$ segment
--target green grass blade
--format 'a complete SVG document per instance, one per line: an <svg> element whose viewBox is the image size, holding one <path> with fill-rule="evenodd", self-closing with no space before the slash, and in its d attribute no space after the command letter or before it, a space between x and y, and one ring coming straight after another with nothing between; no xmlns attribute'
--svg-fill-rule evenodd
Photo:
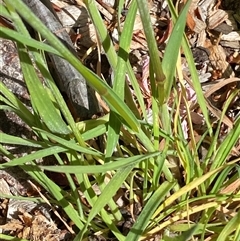
<svg viewBox="0 0 240 241"><path fill-rule="evenodd" d="M1 82L0 83L0 93L4 96L5 96L8 101L12 103L10 104L13 105L16 110L16 111L19 116L24 122L30 126L33 126L35 122L35 119L33 115L25 106L8 88Z"/></svg>
<svg viewBox="0 0 240 241"><path fill-rule="evenodd" d="M114 72L117 66L117 55L113 46L113 44L108 33L108 31L102 20L102 19L101 15L100 15L95 3L91 1L86 0L84 1L86 5L91 18L95 26L100 40L109 62ZM146 119L146 112L144 103L138 83L135 76L133 72L133 70L129 62L129 60L127 66L127 71L128 75L137 97L138 101L143 113L143 115ZM135 112L137 111L136 109Z"/></svg>
<svg viewBox="0 0 240 241"><path fill-rule="evenodd" d="M208 172L202 176L195 179L191 182L180 189L174 193L168 198L164 201L164 202L157 210L154 215L154 217L161 212L164 208L165 207L169 205L178 198L182 196L184 194L190 191L194 188L199 186L201 184L207 180L212 176L217 173L218 173L228 166L231 166L235 164L238 160L234 160L236 161L232 161L212 171Z"/></svg>
<svg viewBox="0 0 240 241"><path fill-rule="evenodd" d="M50 171L64 173L71 173L75 174L86 173L104 173L108 171L115 170L122 168L125 166L131 165L135 165L140 162L152 157L159 155L159 152L149 153L151 154L142 155L138 155L126 158L117 158L112 162L107 163L102 165L93 165L85 166L81 165L75 166L73 165L69 166L63 165L65 166L41 166L41 168Z"/></svg>
<svg viewBox="0 0 240 241"><path fill-rule="evenodd" d="M184 39L183 37L182 45L186 59L189 65L189 69L190 71L193 84L195 92L196 92L198 102L205 118L206 124L207 124L210 135L211 137L212 135L212 127L209 119L208 110L206 104L205 97L204 97L200 81L198 77L198 75L194 61L192 53L190 49L186 35L184 33ZM168 1L169 10L170 10L172 17L175 22L177 21L177 15L173 5L172 1Z"/></svg>
<svg viewBox="0 0 240 241"><path fill-rule="evenodd" d="M216 241L228 240L229 235L233 232L238 228L239 228L240 220L240 212L236 212L238 213L229 221L227 223L219 235Z"/></svg>
<svg viewBox="0 0 240 241"><path fill-rule="evenodd" d="M187 41L187 37L185 36L184 35L184 40L182 44L182 45L186 59L189 65L189 69L191 74L191 78L193 85L195 93L196 91L197 101L198 103L202 112L207 125L209 134L210 134L211 137L213 133L211 122L210 124L209 113L206 104L206 102L202 89L201 85L196 68L191 50L190 51L189 45Z"/></svg>
<svg viewBox="0 0 240 241"><path fill-rule="evenodd" d="M156 84L163 84L161 83L165 80L165 76L163 72L163 71L158 52L158 50L151 21L149 10L149 6L147 1L137 0L138 7L138 11L139 11L143 27L147 42L149 49L149 53L153 67L154 72L156 75ZM162 94L164 93L163 91Z"/></svg>
<svg viewBox="0 0 240 241"><path fill-rule="evenodd" d="M51 100L48 95L48 94L42 85L36 73L31 61L30 57L25 49L22 45L18 43L19 59L20 57L21 66L25 81L27 85L28 89L30 93L32 103L36 108L38 113L46 125L53 133L67 134L71 133L69 129L58 112L57 112L56 108Z"/></svg>
<svg viewBox="0 0 240 241"><path fill-rule="evenodd" d="M126 240L130 241L134 241L139 240L139 239L147 226L147 225L153 214L159 205L175 184L176 183L171 183L165 182L155 191L144 207L130 231L126 238Z"/></svg>
<svg viewBox="0 0 240 241"><path fill-rule="evenodd" d="M83 228L83 223L76 210L75 210L72 205L74 205L67 200L66 201L65 194L67 197L67 193L64 191L55 183L50 179L42 172L40 171L38 167L34 166L27 165L20 167L24 170L46 189L55 199L58 203L64 210L68 216L80 230L81 229Z"/></svg>
<svg viewBox="0 0 240 241"><path fill-rule="evenodd" d="M120 37L119 50L117 64L114 76L113 89L118 96L124 101L125 76L126 78L126 66L128 59L128 55L130 47L135 19L137 11L137 6L135 1L132 3L124 25L122 33ZM110 158L118 142L120 129L121 127L121 122L113 112L110 112L110 116L109 120L107 136L106 155L106 159Z"/></svg>
<svg viewBox="0 0 240 241"><path fill-rule="evenodd" d="M68 150L65 148L57 146L53 146L53 147L46 148L42 150L39 150L35 152L22 157L13 159L9 162L8 163L0 164L0 169L8 167L11 167L26 164L24 163L32 161L34 160L41 159L41 158L55 154L62 153L60 152L65 152Z"/></svg>
<svg viewBox="0 0 240 241"><path fill-rule="evenodd" d="M81 63L61 42L54 34L50 32L46 26L32 13L26 5L19 0L14 1L14 6L23 18L37 31L44 37L48 40L49 44L50 44L70 63L81 73L91 87L93 87L105 100L109 104L110 108L118 113L118 117L125 123L131 127L134 131L139 132L139 125L135 116L122 100L118 97L110 87L105 83L95 74L85 67Z"/></svg>
<svg viewBox="0 0 240 241"><path fill-rule="evenodd" d="M127 71L129 78L130 81L132 86L133 86L134 92L136 96L139 103L139 105L141 109L143 118L146 120L147 120L147 115L145 105L143 98L143 96L141 92L139 84L134 73L131 65L129 60L128 59L127 66ZM137 118L139 118L139 114L138 110L135 110ZM130 93L130 90L129 91Z"/></svg>
<svg viewBox="0 0 240 241"><path fill-rule="evenodd" d="M240 119L239 117L234 127L228 134L224 140L218 148L218 150L214 159L214 161L211 166L210 170L214 170L214 169L223 165L232 149L235 145L239 139L240 133ZM209 184L214 180L215 176L215 175L209 180Z"/></svg>
<svg viewBox="0 0 240 241"><path fill-rule="evenodd" d="M177 19L174 27L170 36L168 43L167 43L164 55L162 62L162 68L164 69L164 73L166 77L166 80L164 88L165 94L165 100L168 100L172 88L174 76L176 71L176 65L180 47L182 42L182 40L185 28L188 10L191 2L191 0L188 0L183 9L181 13ZM169 2L169 7L171 7L171 5Z"/></svg>
<svg viewBox="0 0 240 241"><path fill-rule="evenodd" d="M4 133L0 133L0 142L6 144L17 145L32 146L30 147L42 148L44 145L44 143L41 143L33 140L23 139L23 138L10 135Z"/></svg>
<svg viewBox="0 0 240 241"><path fill-rule="evenodd" d="M0 240L13 241L13 240L16 241L29 241L31 240L21 238L17 238L9 235L4 234L0 234Z"/></svg>
<svg viewBox="0 0 240 241"><path fill-rule="evenodd" d="M85 144L80 134L75 125L75 122L63 98L59 90L53 80L45 62L45 56L42 55L35 49L39 46L33 46L32 53L34 57L36 64L40 71L46 82L50 88L51 92L49 90L49 94L54 94L52 95L56 98L55 99L51 96L50 96L53 100L57 102L59 107L60 107L61 111L69 125L70 125L75 136L81 146L85 146ZM22 33L29 38L31 38L31 37L21 19L17 13L13 11L13 7L8 3L9 6L7 6L11 9L11 13L15 24L17 29Z"/></svg>
<svg viewBox="0 0 240 241"><path fill-rule="evenodd" d="M96 5L95 1L83 0L87 8L89 14L93 22L101 42L109 62L114 71L117 65L117 55L115 51L115 49L112 42L107 29L102 20L102 18L100 14Z"/></svg>
<svg viewBox="0 0 240 241"><path fill-rule="evenodd" d="M238 118L235 122L233 127L232 129L225 138L218 148L214 161L211 166L210 170L212 170L222 165L223 165L226 160L232 149L235 145L239 139L240 135L240 118ZM226 102L226 105L224 106L221 118L220 117L219 129L222 122L222 120L227 109L227 108L234 98L236 96L234 95L240 92L238 91L237 90L233 96L232 93Z"/></svg>
<svg viewBox="0 0 240 241"><path fill-rule="evenodd" d="M31 38L32 37L26 37L26 36L19 33L17 31L2 27L0 27L0 36L3 38L9 39L16 42L21 43L26 46L31 47L45 51L56 55L61 56L61 54L55 49L48 45Z"/></svg>
<svg viewBox="0 0 240 241"><path fill-rule="evenodd" d="M49 88L51 94L53 94L53 101L56 101L57 104L59 109L65 118L66 122L68 123L72 130L72 131L79 143L82 147L86 147L85 143L76 126L76 124L68 107L63 97L55 83L48 69L47 65L42 58L40 53L36 52L33 52L34 56L36 60L36 63Z"/></svg>
<svg viewBox="0 0 240 241"><path fill-rule="evenodd" d="M128 166L121 169L117 171L110 181L104 189L101 194L98 198L90 212L88 218L87 222L84 229L81 231L81 235L80 236L82 237L86 231L88 226L91 221L106 205L120 187L123 183L131 171L133 169L134 165L128 165Z"/></svg>
<svg viewBox="0 0 240 241"><path fill-rule="evenodd" d="M90 148L80 146L72 140L70 141L63 138L57 136L46 131L35 128L33 128L39 131L41 133L47 136L50 140L54 141L67 148L70 150L74 150L81 153L92 155L100 157L103 155L99 152Z"/></svg>

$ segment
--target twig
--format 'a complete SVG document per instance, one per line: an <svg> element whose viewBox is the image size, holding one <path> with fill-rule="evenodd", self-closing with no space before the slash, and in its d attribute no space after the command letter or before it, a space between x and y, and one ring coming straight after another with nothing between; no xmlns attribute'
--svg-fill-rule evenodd
<svg viewBox="0 0 240 241"><path fill-rule="evenodd" d="M54 78L58 85L61 91L65 92L72 103L75 110L78 118L82 119L86 119L90 118L95 114L99 113L99 106L95 95L93 90L88 87L85 80L81 74L65 60L59 57L52 54L48 54L50 58L51 62L51 68L52 66L55 74ZM25 3L44 24L48 27L50 31L57 35L62 42L67 46L72 53L76 55L74 48L68 33L64 30L62 25L56 14L53 9L51 4L49 0L23 0Z"/></svg>

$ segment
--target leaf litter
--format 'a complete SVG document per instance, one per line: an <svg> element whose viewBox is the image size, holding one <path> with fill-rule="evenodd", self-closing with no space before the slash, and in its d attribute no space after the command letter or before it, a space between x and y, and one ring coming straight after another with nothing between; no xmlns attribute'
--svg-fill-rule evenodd
<svg viewBox="0 0 240 241"><path fill-rule="evenodd" d="M219 140L223 139L229 133L240 114L240 7L240 1L228 0L209 1L201 0L193 0L188 14L186 31L186 35L190 43L193 55L206 100L212 125L216 125L222 114L223 108L231 93L238 91L228 107L223 119ZM22 201L12 201L6 198L1 198L0 211L0 228L1 232L10 234L16 237L32 240L73 240L73 235L57 221L52 219L53 214L51 210L41 211L40 206L32 205L28 200L25 204L31 208L26 210ZM95 72L100 63L102 76L110 83L112 78L108 62L101 50L101 63L99 59L96 32L83 4L79 5L80 1L61 1L53 0L54 8L71 38L79 56L85 64ZM185 139L190 143L189 128L186 118L186 107L190 110L196 141L200 140L205 128L204 119L196 101L196 95L192 85L188 67L183 53L181 53L181 63L183 71L183 83L175 85L177 92L181 97L184 90L186 99L180 99L180 109L181 123ZM131 47L130 60L143 95L147 112L151 110L151 90L149 80L149 58L147 50L147 45L139 15L137 15ZM157 1L149 1L149 8L159 50L159 56L163 57L167 41L174 26L165 0ZM123 188L116 197L124 212L125 220L117 225L122 228L124 234L127 234L141 210L141 200L135 200L134 205L130 204L129 195L124 195ZM115 44L115 48L118 49L118 27L116 19L116 12L114 0L100 0L96 3ZM20 187L19 177L16 178L1 171L0 182L0 194L5 195L36 196L33 191L24 191L24 187ZM217 210L217 216L221 219L236 215L239 205L234 201L231 205ZM239 191L239 180L230 184L226 184L220 193L235 193ZM114 240L111 238L107 239L102 235L91 235L88 240ZM129 4L127 2L122 11L120 22L124 23ZM232 156L240 156L240 140L232 151ZM16 203L17 207L15 217L8 218L9 212ZM202 145L200 155L203 159L209 145ZM28 92L21 89L20 95L24 97L28 96ZM173 105L174 95L168 102L170 109ZM139 175L137 182L142 186L143 181ZM159 240L159 234L148 240ZM14 121L18 117L10 116L10 120ZM25 177L25 186L29 177ZM12 191L14 185L18 190ZM182 2L177 6L181 9ZM151 123L151 116L147 122ZM135 100L134 93L132 88L132 94ZM11 184L13 178L15 185ZM87 202L83 196L83 202ZM11 90L15 87L9 86ZM1 132L3 126L1 122ZM5 159L1 158L1 162Z"/></svg>

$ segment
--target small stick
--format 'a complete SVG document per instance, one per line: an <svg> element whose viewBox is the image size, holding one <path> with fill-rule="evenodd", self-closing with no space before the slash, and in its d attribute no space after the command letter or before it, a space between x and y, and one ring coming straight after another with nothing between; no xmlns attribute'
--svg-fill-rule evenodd
<svg viewBox="0 0 240 241"><path fill-rule="evenodd" d="M98 102L95 95L94 91L87 86L86 81L82 75L70 64L65 60L57 56L52 54L48 54L51 62L51 67L53 67L54 77L57 84L61 91L66 93L74 108L78 118L83 119L89 119L100 111ZM68 34L64 29L53 8L49 0L22 0L34 13L49 29L53 33L58 36L61 41L65 44L72 53L76 55L73 45L70 38Z"/></svg>

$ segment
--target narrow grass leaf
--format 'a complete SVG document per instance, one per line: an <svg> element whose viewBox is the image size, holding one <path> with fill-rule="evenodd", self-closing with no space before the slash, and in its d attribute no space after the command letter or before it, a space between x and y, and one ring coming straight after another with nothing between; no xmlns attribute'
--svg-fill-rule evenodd
<svg viewBox="0 0 240 241"><path fill-rule="evenodd" d="M165 76L163 72L162 66L160 60L158 52L158 50L155 38L151 20L149 10L149 6L147 1L137 0L138 7L138 11L139 11L143 27L147 42L149 49L149 53L151 60L154 72L156 75L156 84L160 84L161 83L165 80Z"/></svg>
<svg viewBox="0 0 240 241"><path fill-rule="evenodd" d="M25 164L27 162L33 161L48 156L62 152L66 152L68 150L65 148L57 146L53 146L53 147L46 148L42 150L40 150L22 157L13 159L9 162L8 163L0 164L0 169L8 167L11 167Z"/></svg>
<svg viewBox="0 0 240 241"><path fill-rule="evenodd" d="M36 166L25 165L25 166L20 167L39 183L56 199L58 203L64 210L68 216L80 230L81 229L83 228L83 223L77 212L73 206L73 204L68 201L65 197L68 194L63 190L59 187L59 186L46 176L46 174L39 170L40 169Z"/></svg>
<svg viewBox="0 0 240 241"><path fill-rule="evenodd" d="M72 129L73 132L76 138L81 146L85 146L85 144L81 137L80 133L76 130L75 122L58 88L54 82L51 75L48 70L47 65L45 61L45 57L43 53L35 50L37 49L35 48L30 48L32 47L28 48L33 51L32 52L35 62L46 82L50 88L51 92L46 88L51 100L55 103L55 100L58 104L58 107L56 108L60 107L61 111L61 112ZM8 6L11 10L11 14L13 19L14 19L14 23L18 31L30 38L32 38L31 37L27 29L19 15L14 11L13 12L13 8L11 5L9 0L8 2ZM60 114L60 110L56 110L59 112Z"/></svg>
<svg viewBox="0 0 240 241"><path fill-rule="evenodd" d="M56 108L41 83L37 75L33 66L30 58L24 47L19 42L18 46L19 56L24 77L26 83L31 96L31 100L33 104L37 109L37 111L43 120L46 125L53 133L67 134L71 133L69 129L57 111Z"/></svg>
<svg viewBox="0 0 240 241"><path fill-rule="evenodd" d="M9 28L0 27L0 34L2 38L11 39L9 40L15 41L29 47L33 47L33 48L45 51L56 55L61 56L61 55L57 50L50 46L44 43L40 42L36 40L21 34L14 30L8 29Z"/></svg>
<svg viewBox="0 0 240 241"><path fill-rule="evenodd" d="M83 65L64 45L54 34L50 32L46 26L36 17L22 1L17 0L13 3L17 10L24 19L49 42L49 44L53 46L59 53L81 73L91 87L92 87L104 98L111 108L119 114L119 118L121 117L123 122L130 126L134 131L138 132L140 127L135 116L122 100L116 95L112 89L95 74L91 71L85 67Z"/></svg>
<svg viewBox="0 0 240 241"><path fill-rule="evenodd" d="M177 19L174 27L170 36L168 43L167 43L164 55L162 62L162 68L164 69L164 73L166 77L165 88L164 87L165 93L165 100L168 100L171 90L176 69L176 65L180 47L182 42L183 35L184 33L187 16L188 11L191 1L192 0L188 0L183 9L181 13ZM171 6L171 4L168 5Z"/></svg>
<svg viewBox="0 0 240 241"><path fill-rule="evenodd" d="M226 161L228 156L232 149L235 145L239 139L240 135L240 117L235 123L235 124L233 128L228 134L222 142L220 146L218 148L216 155L212 164L210 170L212 170L220 166Z"/></svg>
<svg viewBox="0 0 240 241"><path fill-rule="evenodd" d="M19 116L27 125L32 126L34 125L35 119L33 115L26 107L11 91L1 82L0 83L0 93L2 93L2 95L6 97L6 98L16 109L16 111Z"/></svg>
<svg viewBox="0 0 240 241"><path fill-rule="evenodd" d="M115 71L117 64L117 55L110 37L108 33L108 31L105 25L102 20L102 18L94 1L88 1L86 0L84 1L86 5L91 18L93 22L100 39L103 48L105 52L109 62L113 70L114 71ZM141 108L143 112L143 116L146 117L146 112L144 104L143 97L141 94L140 88L136 79L135 75L131 66L130 62L128 60L127 67L127 72L132 85L136 94L137 99ZM120 1L119 4L121 4Z"/></svg>
<svg viewBox="0 0 240 241"><path fill-rule="evenodd" d="M121 186L129 174L132 170L134 166L135 165L128 165L128 166L121 169L117 171L115 175L112 178L104 189L101 194L98 198L91 210L88 217L87 222L84 228L81 232L81 236L83 236L83 235L87 229L88 226L92 219L106 206L109 201Z"/></svg>
<svg viewBox="0 0 240 241"><path fill-rule="evenodd" d="M169 237L165 236L163 237L163 241L186 241L190 239L192 235L193 235L198 228L198 225L194 225L194 226L189 229L190 230L184 231L181 235L174 237Z"/></svg>
<svg viewBox="0 0 240 241"><path fill-rule="evenodd" d="M140 162L149 158L154 157L160 154L159 152L149 153L151 154L142 155L138 155L127 158L118 158L113 160L115 161L100 165L96 165L84 166L80 165L76 166L73 165L69 166L63 165L65 166L41 166L42 169L55 172L66 173L80 174L81 173L103 173L108 171L115 170L122 168L125 166L131 165L135 165Z"/></svg>
<svg viewBox="0 0 240 241"><path fill-rule="evenodd" d="M85 141L93 139L106 133L107 131L107 124L102 124L97 127L93 128L90 130L85 131L82 135L83 140Z"/></svg>
<svg viewBox="0 0 240 241"><path fill-rule="evenodd" d="M233 168L235 168L234 166L230 166L226 168L219 174L217 179L215 179L213 186L211 189L212 190L208 193L213 194L218 193L224 183L228 178L228 174L230 177L230 174Z"/></svg>
<svg viewBox="0 0 240 241"><path fill-rule="evenodd" d="M93 21L94 25L100 39L101 43L103 47L109 62L114 71L117 65L117 55L114 47L110 37L108 33L108 31L104 23L96 5L95 1L83 0L84 4L86 5L87 9L92 21Z"/></svg>
<svg viewBox="0 0 240 241"><path fill-rule="evenodd" d="M136 96L139 103L140 108L142 112L142 115L145 120L147 120L147 117L146 110L144 102L142 92L141 94L140 86L133 71L132 67L129 60L128 59L127 66L128 76L132 86L134 90L134 92ZM137 117L138 118L140 119L139 112L137 108L134 112L134 109L132 109ZM130 90L129 91L130 93Z"/></svg>
<svg viewBox="0 0 240 241"><path fill-rule="evenodd" d="M153 218L157 216L163 209L172 203L178 198L185 194L194 188L198 187L201 184L205 181L207 180L213 175L219 172L224 169L228 166L234 165L238 160L234 160L218 168L207 173L202 176L197 178L177 191L178 192L173 193L170 197L165 200L163 204L159 207L155 213L154 212Z"/></svg>
<svg viewBox="0 0 240 241"><path fill-rule="evenodd" d="M228 240L230 234L234 232L238 227L239 229L240 219L240 212L236 212L238 213L229 221L227 223L219 235L216 241Z"/></svg>
<svg viewBox="0 0 240 241"><path fill-rule="evenodd" d="M132 38L133 28L137 10L137 5L135 1L133 1L129 10L123 29L122 33L120 37L119 50L117 64L116 69L114 72L114 76L113 89L118 96L124 101L124 93L126 73L126 66L128 59L128 55ZM114 150L118 142L121 125L122 125L121 121L111 110L109 120L107 136L106 155L106 162L111 157Z"/></svg>
<svg viewBox="0 0 240 241"><path fill-rule="evenodd" d="M121 26L121 21L122 11L124 11L124 5L125 1L124 0L120 0L118 1L117 12L118 26L118 30L120 34L121 32L121 28L120 30Z"/></svg>
<svg viewBox="0 0 240 241"><path fill-rule="evenodd" d="M202 89L200 81L198 77L198 75L194 61L192 53L190 49L186 35L184 33L184 39L183 37L182 45L186 59L189 65L189 69L190 71L193 84L195 92L196 92L198 103L202 111L205 118L206 124L207 124L210 135L211 137L212 133L212 127L209 118L208 111ZM170 10L172 17L175 22L177 21L177 15L173 5L172 1L168 1L169 10Z"/></svg>
<svg viewBox="0 0 240 241"><path fill-rule="evenodd" d="M57 136L46 131L36 128L33 129L37 130L45 135L50 139L69 149L70 150L74 150L83 153L91 155L93 155L97 156L102 157L102 154L96 150L95 150L85 147L80 146L72 140L71 141Z"/></svg>
<svg viewBox="0 0 240 241"><path fill-rule="evenodd" d="M18 137L3 133L0 133L0 142L6 144L18 145L29 146L33 147L42 148L44 145L44 143L39 142L32 140L24 139L20 137Z"/></svg>
<svg viewBox="0 0 240 241"><path fill-rule="evenodd" d="M102 125L106 124L109 120L109 114L107 114L101 117L96 119L86 120L76 123L76 126L81 133L86 133L84 132L89 131L101 125Z"/></svg>
<svg viewBox="0 0 240 241"><path fill-rule="evenodd" d="M0 5L1 9L1 16L5 17L7 19L11 19L11 16L9 12L6 7L7 6L3 6L5 5L1 3Z"/></svg>
<svg viewBox="0 0 240 241"><path fill-rule="evenodd" d="M136 241L140 238L153 214L159 205L175 184L176 183L171 183L165 182L156 190L147 202L144 208L141 212L137 219L126 238L126 240L131 241Z"/></svg>
<svg viewBox="0 0 240 241"><path fill-rule="evenodd" d="M31 240L21 238L17 238L9 235L4 234L0 234L0 240L13 241L13 240L16 241L29 241Z"/></svg>

